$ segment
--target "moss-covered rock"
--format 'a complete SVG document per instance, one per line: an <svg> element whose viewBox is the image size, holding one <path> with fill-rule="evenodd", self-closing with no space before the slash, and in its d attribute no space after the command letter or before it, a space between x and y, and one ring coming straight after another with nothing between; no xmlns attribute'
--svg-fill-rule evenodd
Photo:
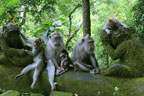
<svg viewBox="0 0 144 96"><path fill-rule="evenodd" d="M118 93L122 95L120 96L143 96L144 92L144 78L124 78L110 77L99 75L90 75L89 73L79 72L74 72L70 71L60 76L56 77L55 82L57 82L56 90L59 91L65 92L69 92L75 94L75 93L79 95L80 96L95 96L99 94L101 94L98 96L113 96L114 91L115 87L118 87L119 89ZM40 93L45 94L47 96L50 92L50 85L48 81L47 73L46 71L42 72L42 73L39 78L38 81L34 87L34 89L30 89L30 86L32 82L32 73L34 72L31 72L16 80L14 79L17 74L23 69L18 67L0 65L0 88L8 90L13 89L13 90L17 90L22 93L29 93L27 92Z"/></svg>
<svg viewBox="0 0 144 96"><path fill-rule="evenodd" d="M1 94L0 95L1 96L20 96L20 92L13 90L9 90L5 92Z"/></svg>
<svg viewBox="0 0 144 96"><path fill-rule="evenodd" d="M43 94L39 93L31 93L27 96L45 96Z"/></svg>
<svg viewBox="0 0 144 96"><path fill-rule="evenodd" d="M43 94L39 93L31 93L33 92L27 93L20 93L19 91L13 90L9 90L1 94L0 95L1 96L45 96Z"/></svg>
<svg viewBox="0 0 144 96"><path fill-rule="evenodd" d="M52 96L73 96L73 94L71 93L66 92L54 91L54 95Z"/></svg>

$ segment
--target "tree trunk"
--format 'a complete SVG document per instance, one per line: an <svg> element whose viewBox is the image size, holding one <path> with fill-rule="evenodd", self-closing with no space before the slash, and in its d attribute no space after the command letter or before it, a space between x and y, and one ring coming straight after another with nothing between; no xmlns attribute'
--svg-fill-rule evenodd
<svg viewBox="0 0 144 96"><path fill-rule="evenodd" d="M91 35L91 28L90 15L90 4L89 0L82 0L83 16L83 35L85 36L87 34Z"/></svg>

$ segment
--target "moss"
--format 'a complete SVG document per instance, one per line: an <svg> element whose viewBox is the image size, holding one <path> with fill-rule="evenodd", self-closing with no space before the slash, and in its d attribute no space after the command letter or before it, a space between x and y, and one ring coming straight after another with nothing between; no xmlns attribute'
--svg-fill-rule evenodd
<svg viewBox="0 0 144 96"><path fill-rule="evenodd" d="M5 92L1 94L0 95L1 96L20 96L20 92L13 90L9 90Z"/></svg>
<svg viewBox="0 0 144 96"><path fill-rule="evenodd" d="M54 96L73 96L73 94L72 93L64 92L54 91Z"/></svg>
<svg viewBox="0 0 144 96"><path fill-rule="evenodd" d="M31 93L33 92L27 93L20 93L19 91L13 90L9 90L1 94L0 95L1 96L45 96L43 94L39 93Z"/></svg>
<svg viewBox="0 0 144 96"><path fill-rule="evenodd" d="M114 69L114 71L110 70L108 70L112 72L108 72L108 74L112 73L111 75L112 75L114 76L115 74L114 75L112 74L117 70L117 76L131 77L139 77L143 75L144 73L144 46L141 41L134 37L129 34L126 35L125 32L121 32L120 30L119 34L117 31L117 34L113 34L114 33L116 32L114 32L112 33L110 40L106 40L106 38L107 36L106 37L102 36L101 37L102 40L107 51L107 52L113 60L118 60L119 58L119 62L116 63L119 64L124 65L123 68L121 68L122 70L120 71L121 70L117 67L111 66L113 67L109 69ZM125 69L127 69L127 68L131 69L126 71ZM123 69L125 70L124 73L123 71L122 73ZM106 35L108 34L103 34L105 35ZM102 34L104 33L100 33ZM120 67L122 66L118 66ZM125 75L127 74L127 76ZM108 43L105 43L106 42ZM127 67L125 68L124 67Z"/></svg>
<svg viewBox="0 0 144 96"><path fill-rule="evenodd" d="M120 96L143 96L140 94L144 94L144 78L126 78L110 77L99 75L90 75L89 73L79 72L74 72L70 71L60 76L56 77L55 82L57 82L58 83L55 90L65 92L69 92L75 94L75 93L79 95L80 96L95 96L99 94L102 94L99 96L112 96L114 92L114 88L117 86L119 89L118 93L122 95ZM45 94L47 96L50 92L50 85L48 81L47 73L46 71L42 72L42 73L39 78L34 87L34 89L30 89L30 86L32 82L32 79L33 71L30 72L22 77L17 79L17 80L14 79L17 74L19 74L22 69L22 68L17 67L0 65L0 88L8 90L12 89L13 90L17 90L22 93L29 93L27 92L40 93Z"/></svg>
<svg viewBox="0 0 144 96"><path fill-rule="evenodd" d="M6 25L7 26L6 29L2 30L1 28L0 30L1 30L0 39L0 50L2 54L0 54L0 63L7 64L12 64L16 66L25 66L31 63L32 63L33 59L32 60L32 56L30 56L24 52L25 51L21 49L26 49L25 46L22 41L20 37L20 33L18 28L16 24L8 23L10 24ZM2 35L3 33L3 36L1 36Z"/></svg>
<svg viewBox="0 0 144 96"><path fill-rule="evenodd" d="M49 85L47 74L44 72L42 72L46 74L44 75L45 74L40 75L40 76L34 87L34 89L30 89L30 86L32 82L33 71L30 72L26 74L22 77L15 80L15 76L20 73L23 68L19 67L21 68L17 67L13 67L12 65L6 66L4 66L0 65L0 88L8 90L10 89L17 90L21 92L34 92L38 93L36 92L40 93L49 94L50 90L50 83Z"/></svg>
<svg viewBox="0 0 144 96"><path fill-rule="evenodd" d="M45 96L43 94L39 93L30 93L30 95L28 96Z"/></svg>
<svg viewBox="0 0 144 96"><path fill-rule="evenodd" d="M124 65L118 64L113 64L112 66L105 71L104 75L109 76L114 76L118 77L116 76L121 77L127 77L125 78L129 77L133 77L133 74L131 74L132 72L130 67Z"/></svg>

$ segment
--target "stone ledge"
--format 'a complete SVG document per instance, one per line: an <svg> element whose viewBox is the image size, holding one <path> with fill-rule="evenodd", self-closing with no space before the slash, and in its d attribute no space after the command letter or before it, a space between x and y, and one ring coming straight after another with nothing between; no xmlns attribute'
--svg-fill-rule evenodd
<svg viewBox="0 0 144 96"><path fill-rule="evenodd" d="M57 91L68 92L75 94L76 93L80 95L78 96L95 96L99 94L101 95L99 96L112 96L114 92L114 88L117 87L119 88L118 94L119 92L120 96L144 96L144 78L124 78L108 77L100 75L90 75L89 73L79 72L74 72L70 71L58 77L56 77L55 82L57 83L57 87L56 89ZM50 87L46 71L43 72L38 81L34 87L34 89L30 89L30 86L32 82L32 73L34 72L31 72L16 80L13 78L18 74L19 74L22 69L23 68L19 68L10 66L4 66L0 65L0 88L7 90L17 90L21 92L28 92L41 93L46 95L50 93Z"/></svg>

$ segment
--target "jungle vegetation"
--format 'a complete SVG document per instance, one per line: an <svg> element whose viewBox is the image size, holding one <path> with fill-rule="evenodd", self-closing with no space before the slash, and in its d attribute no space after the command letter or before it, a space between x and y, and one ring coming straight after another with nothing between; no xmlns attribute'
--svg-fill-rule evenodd
<svg viewBox="0 0 144 96"><path fill-rule="evenodd" d="M47 37L49 34L55 30L62 33L63 35L64 40L66 44L65 46L71 55L73 47L76 43L84 34L82 25L83 17L82 0L1 0L0 5L0 27L1 27L11 22L14 23L18 23L22 33L24 33L28 38L42 37L45 43L47 42ZM100 39L100 32L104 25L107 19L111 17L115 17L129 26L131 30L132 34L133 34L143 42L144 42L144 31L143 33L144 27L144 1L142 0L91 0L89 1L90 5L90 10L91 32L91 36L96 40L95 45L96 47L95 52L98 62L100 65L101 69L107 68L107 67L111 66L112 62L114 62L107 54Z"/></svg>

